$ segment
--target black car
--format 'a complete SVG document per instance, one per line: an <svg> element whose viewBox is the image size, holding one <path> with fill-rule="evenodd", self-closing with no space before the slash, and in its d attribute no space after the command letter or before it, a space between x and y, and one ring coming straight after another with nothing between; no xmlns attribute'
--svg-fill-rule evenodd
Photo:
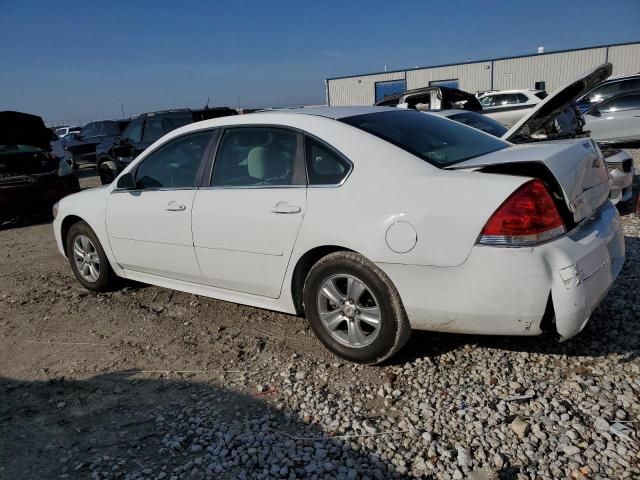
<svg viewBox="0 0 640 480"><path fill-rule="evenodd" d="M129 120L107 120L92 122L84 126L75 136L66 142L65 149L68 153L74 167L76 169L79 163L94 163L96 160L96 147L105 141L112 142L114 138L119 137L127 125Z"/></svg>
<svg viewBox="0 0 640 480"><path fill-rule="evenodd" d="M58 139L45 125L41 117L24 113L4 110L0 115L0 223L29 213L50 212L53 204L66 195L79 191L79 182L68 161L60 158L52 153L51 142Z"/></svg>
<svg viewBox="0 0 640 480"><path fill-rule="evenodd" d="M97 165L101 180L103 184L110 184L120 172L136 157L149 146L167 133L182 126L199 121L233 115L237 115L237 111L226 107L217 107L199 110L181 109L147 113L139 115L133 118L120 136L111 141L106 141L96 147Z"/></svg>

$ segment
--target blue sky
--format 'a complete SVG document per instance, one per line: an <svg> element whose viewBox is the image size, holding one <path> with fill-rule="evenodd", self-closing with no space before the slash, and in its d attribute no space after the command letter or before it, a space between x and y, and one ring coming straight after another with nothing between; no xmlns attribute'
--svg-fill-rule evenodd
<svg viewBox="0 0 640 480"><path fill-rule="evenodd" d="M531 53L540 45L552 50L640 40L640 0L537 0L533 2L499 1L333 1L225 1L122 1L116 0L75 2L59 1L0 0L0 75L1 109L13 109L42 115L48 121L86 122L93 119L120 117L122 104L126 115L162 108L204 105L209 96L213 105L245 106L281 106L324 103L324 78L383 70L385 64L392 69Z"/></svg>

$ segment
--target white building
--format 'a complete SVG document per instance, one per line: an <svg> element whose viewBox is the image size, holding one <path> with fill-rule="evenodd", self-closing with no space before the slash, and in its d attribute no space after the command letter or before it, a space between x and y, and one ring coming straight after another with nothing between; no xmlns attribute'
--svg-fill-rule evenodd
<svg viewBox="0 0 640 480"><path fill-rule="evenodd" d="M326 88L327 104L334 106L361 105L372 105L387 95L401 91L433 85L442 85L451 86L470 92L493 90L539 88L551 92L589 69L605 62L611 62L613 66L613 75L640 73L640 42L633 42L559 51L460 63L333 78L326 79Z"/></svg>

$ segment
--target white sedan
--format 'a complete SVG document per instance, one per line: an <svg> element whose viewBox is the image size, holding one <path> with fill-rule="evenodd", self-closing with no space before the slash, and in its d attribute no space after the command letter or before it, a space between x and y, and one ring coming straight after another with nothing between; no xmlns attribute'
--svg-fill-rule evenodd
<svg viewBox="0 0 640 480"><path fill-rule="evenodd" d="M618 213L608 200L609 178L601 154L590 139L517 146L448 119L415 111L378 107L331 108L327 107L251 114L199 122L171 132L149 147L110 185L65 197L54 209L54 229L59 251L66 256L77 279L87 288L98 292L120 277L248 305L306 316L318 338L334 353L353 362L378 364L400 350L413 329L476 334L535 335L553 329L563 340L579 333L617 276L624 261L624 241Z"/></svg>

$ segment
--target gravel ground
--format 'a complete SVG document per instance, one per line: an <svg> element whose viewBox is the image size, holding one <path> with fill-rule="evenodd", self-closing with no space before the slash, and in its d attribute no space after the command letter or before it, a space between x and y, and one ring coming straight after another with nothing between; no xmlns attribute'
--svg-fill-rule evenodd
<svg viewBox="0 0 640 480"><path fill-rule="evenodd" d="M0 478L127 478L187 479L206 478L340 478L567 479L640 478L638 429L640 425L640 304L637 300L640 270L640 220L628 205L622 208L628 259L618 280L581 335L561 345L551 338L477 337L416 332L401 355L386 367L355 366L335 360L316 341L303 319L139 284L127 284L115 292L96 295L82 289L56 251L49 223L15 225L0 232ZM84 187L98 183L91 169L80 170ZM634 150L636 169L640 169L640 150Z"/></svg>

